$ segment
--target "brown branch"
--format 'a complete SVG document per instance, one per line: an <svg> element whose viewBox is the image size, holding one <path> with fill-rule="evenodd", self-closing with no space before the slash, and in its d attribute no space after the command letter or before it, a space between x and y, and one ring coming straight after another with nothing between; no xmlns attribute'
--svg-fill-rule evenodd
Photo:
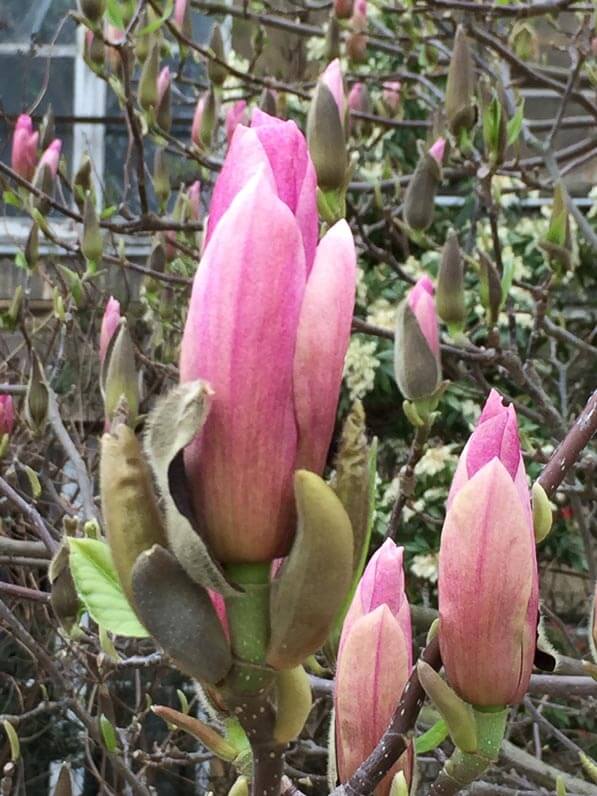
<svg viewBox="0 0 597 796"><path fill-rule="evenodd" d="M34 507L30 505L13 489L7 481L0 477L0 494L2 494L27 518L32 525L37 535L45 545L52 556L58 549L58 542L54 539L40 514Z"/></svg>
<svg viewBox="0 0 597 796"><path fill-rule="evenodd" d="M552 496L570 469L574 465L583 449L597 431L597 388L589 398L584 408L562 441L555 450L540 476L538 481L548 495Z"/></svg>

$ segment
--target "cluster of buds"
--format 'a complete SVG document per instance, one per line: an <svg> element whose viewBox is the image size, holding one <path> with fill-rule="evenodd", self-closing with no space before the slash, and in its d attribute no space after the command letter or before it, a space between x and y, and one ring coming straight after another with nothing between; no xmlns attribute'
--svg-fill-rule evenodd
<svg viewBox="0 0 597 796"><path fill-rule="evenodd" d="M209 686L219 709L237 714L250 738L268 732L269 743L285 744L299 733L312 703L303 661L324 645L343 611L362 553L362 539L357 545L351 520L357 513L321 478L333 430L355 296L356 256L351 230L343 219L332 226L318 243L317 178L304 137L293 122L279 120L255 108L249 127L238 121L212 195L202 258L196 274L181 346L179 386L159 401L149 418L144 451L133 430L138 406L132 343L117 300L110 299L103 318L100 345L103 387L110 431L103 437L100 475L102 503L108 539L122 589L142 624L186 673ZM257 725L240 709L246 702L264 707ZM185 204L198 216L199 184L185 194ZM159 489L163 511L153 490L151 471ZM367 456L363 475L369 480Z"/></svg>

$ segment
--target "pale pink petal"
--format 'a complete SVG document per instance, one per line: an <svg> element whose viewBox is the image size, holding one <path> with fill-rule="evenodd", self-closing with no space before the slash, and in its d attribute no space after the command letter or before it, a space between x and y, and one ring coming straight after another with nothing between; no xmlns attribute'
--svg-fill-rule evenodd
<svg viewBox="0 0 597 796"><path fill-rule="evenodd" d="M340 120L344 123L346 112L346 98L344 88L344 82L339 59L337 58L330 63L321 76L320 80L325 84L332 94L339 110Z"/></svg>
<svg viewBox="0 0 597 796"><path fill-rule="evenodd" d="M355 297L356 271L356 254L352 234L346 221L341 220L328 231L318 246L313 267L307 283L298 330L294 368L294 390L299 442L296 466L319 473L323 471L334 426L345 356L349 341Z"/></svg>
<svg viewBox="0 0 597 796"><path fill-rule="evenodd" d="M293 406L292 375L295 341L306 276L302 240L294 216L274 192L272 178L261 171L233 199L216 224L196 274L181 349L181 382L202 378L211 384L214 394L211 411L200 437L185 450L185 461L199 523L219 561L267 561L287 553L292 536L292 478L296 456L297 434ZM253 130L238 141L261 147ZM237 128L233 142L239 137L242 127Z"/></svg>

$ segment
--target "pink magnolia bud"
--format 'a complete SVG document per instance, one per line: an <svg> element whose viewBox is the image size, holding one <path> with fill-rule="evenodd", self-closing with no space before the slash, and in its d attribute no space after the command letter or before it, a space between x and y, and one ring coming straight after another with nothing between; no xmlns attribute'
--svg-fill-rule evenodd
<svg viewBox="0 0 597 796"><path fill-rule="evenodd" d="M325 84L330 91L337 105L342 125L344 123L346 115L347 103L344 87L344 82L339 59L337 58L330 63L320 77L320 81Z"/></svg>
<svg viewBox="0 0 597 796"><path fill-rule="evenodd" d="M167 91L169 90L171 82L171 77L169 68L170 67L166 66L160 71L157 82L158 101L158 105L161 103Z"/></svg>
<svg viewBox="0 0 597 796"><path fill-rule="evenodd" d="M440 352L438 321L434 298L434 287L431 279L427 276L422 276L408 294L408 303L416 318L420 328L432 352L438 357Z"/></svg>
<svg viewBox="0 0 597 796"><path fill-rule="evenodd" d="M316 175L304 137L293 121L284 121L269 115L258 109L253 109L250 129L240 124L236 128L222 169L216 181L211 201L206 234L206 243L210 240L216 226L236 195L256 173L262 173L280 198L292 211L301 230L304 244L307 268L311 270L317 242L318 226L318 216L316 204Z"/></svg>
<svg viewBox="0 0 597 796"><path fill-rule="evenodd" d="M444 665L450 684L464 700L476 705L497 707L519 702L527 690L534 658L538 612L538 579L533 526L528 487L519 445L515 408L503 406L500 394L492 391L477 425L462 453L449 495L447 512L441 539L439 573L440 644Z"/></svg>
<svg viewBox="0 0 597 796"><path fill-rule="evenodd" d="M355 0L354 8L351 22L353 31L356 33L364 33L367 27L367 0Z"/></svg>
<svg viewBox="0 0 597 796"><path fill-rule="evenodd" d="M365 758L373 751L387 726L409 676L412 666L412 637L409 605L404 591L403 548L398 547L388 539L371 559L358 586L343 626L337 663L335 701L336 739L336 753L340 782L346 782ZM388 796L392 780L398 770L402 770L409 784L412 774L412 750L410 747L375 789L376 796Z"/></svg>
<svg viewBox="0 0 597 796"><path fill-rule="evenodd" d="M364 83L358 82L352 86L348 96L348 106L351 111L354 111L364 113L368 112L369 106L369 99L367 87Z"/></svg>
<svg viewBox="0 0 597 796"><path fill-rule="evenodd" d="M354 0L334 0L334 10L335 16L339 19L348 19L353 15Z"/></svg>
<svg viewBox="0 0 597 796"><path fill-rule="evenodd" d="M383 84L383 101L389 112L395 115L399 109L400 103L400 95L401 85L400 81L388 81Z"/></svg>
<svg viewBox="0 0 597 796"><path fill-rule="evenodd" d="M30 181L33 176L37 159L37 149L39 133L33 131L33 124L30 116L22 113L18 118L13 135L11 165L12 169L23 178Z"/></svg>
<svg viewBox="0 0 597 796"><path fill-rule="evenodd" d="M201 213L200 200L201 185L199 180L196 180L190 187L187 193L191 214L191 219L194 221L199 221Z"/></svg>
<svg viewBox="0 0 597 796"><path fill-rule="evenodd" d="M110 341L118 327L121 319L120 304L118 300L111 296L107 302L101 324L99 344L99 352L100 364L104 363Z"/></svg>
<svg viewBox="0 0 597 796"><path fill-rule="evenodd" d="M59 139L54 139L42 155L37 168L40 169L45 165L47 165L53 177L55 178L57 174L61 150L62 148L62 141Z"/></svg>
<svg viewBox="0 0 597 796"><path fill-rule="evenodd" d="M435 159L439 166L441 166L443 161L445 151L445 147L446 143L444 138L440 136L435 142L429 150L429 154Z"/></svg>
<svg viewBox="0 0 597 796"><path fill-rule="evenodd" d="M211 411L200 436L185 449L185 466L192 490L195 510L208 544L219 562L269 561L288 552L292 540L294 508L292 477L298 466L321 472L332 432L354 301L356 258L351 232L346 222L340 222L325 235L308 272L301 223L287 202L298 197L290 190L303 185L291 175L300 151L285 151L285 135L296 142L293 124L276 121L281 146L269 162L266 152L277 137L272 129L262 145L256 129L238 127L213 195L209 220L218 215L196 274L181 347L180 371L182 383L200 378L209 382L214 392ZM251 175L255 159L263 164ZM284 173L276 168L285 163Z"/></svg>
<svg viewBox="0 0 597 796"><path fill-rule="evenodd" d="M190 4L189 0L175 0L174 15L174 20L177 27L185 36L190 37L192 36L192 26L190 16Z"/></svg>
<svg viewBox="0 0 597 796"><path fill-rule="evenodd" d="M4 434L11 434L13 430L15 422L15 417L14 404L12 396L8 394L0 394L0 436Z"/></svg>
<svg viewBox="0 0 597 796"><path fill-rule="evenodd" d="M247 104L246 100L242 99L234 103L227 112L225 120L225 128L228 144L230 144L234 132L238 124L244 124L248 121L247 116Z"/></svg>

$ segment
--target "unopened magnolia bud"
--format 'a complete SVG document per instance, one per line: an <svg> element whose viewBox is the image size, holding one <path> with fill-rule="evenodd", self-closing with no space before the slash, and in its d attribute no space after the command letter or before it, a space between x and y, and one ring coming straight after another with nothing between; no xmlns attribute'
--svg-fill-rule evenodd
<svg viewBox="0 0 597 796"><path fill-rule="evenodd" d="M492 327L496 324L502 304L502 290L500 277L496 267L492 261L482 251L478 252L480 268L480 297L482 305L486 309L489 323Z"/></svg>
<svg viewBox="0 0 597 796"><path fill-rule="evenodd" d="M48 574L51 587L50 603L61 625L67 633L71 633L76 624L82 607L79 599L69 565L69 548L67 543L63 542L50 563Z"/></svg>
<svg viewBox="0 0 597 796"><path fill-rule="evenodd" d="M215 57L220 61L225 61L225 52L222 34L220 26L216 23L213 26L209 42L209 47ZM210 81L217 86L222 86L225 81L228 74L228 70L225 65L221 64L210 58L207 64L207 71Z"/></svg>
<svg viewBox="0 0 597 796"><path fill-rule="evenodd" d="M216 97L213 89L210 85L208 92L202 97L198 101L192 124L191 138L194 144L200 148L210 149L217 119L217 106Z"/></svg>
<svg viewBox="0 0 597 796"><path fill-rule="evenodd" d="M30 230L25 247L24 254L28 267L31 269L35 268L39 258L39 228L37 224L33 223Z"/></svg>
<svg viewBox="0 0 597 796"><path fill-rule="evenodd" d="M159 127L167 133L169 133L172 125L171 106L171 81L169 69L167 66L162 69L158 78L158 98L156 110L156 120Z"/></svg>
<svg viewBox="0 0 597 796"><path fill-rule="evenodd" d="M436 306L439 317L451 327L462 329L466 315L464 296L464 263L456 232L450 230L445 244L443 248L436 289Z"/></svg>
<svg viewBox="0 0 597 796"><path fill-rule="evenodd" d="M569 270L572 264L572 249L569 218L566 200L566 190L562 182L557 182L554 187L553 202L548 229L545 239L541 240L539 245L546 253L550 264L559 274Z"/></svg>
<svg viewBox="0 0 597 796"><path fill-rule="evenodd" d="M165 271L166 263L166 253L163 245L160 239L156 238L147 261L147 266L149 269L158 273L162 273Z"/></svg>
<svg viewBox="0 0 597 796"><path fill-rule="evenodd" d="M147 629L184 673L203 682L214 684L223 680L232 665L230 647L207 591L189 578L174 556L162 547L155 545L152 549L141 554L136 561L132 575L133 605L140 620Z"/></svg>
<svg viewBox="0 0 597 796"><path fill-rule="evenodd" d="M153 713L172 725L196 738L215 755L226 762L233 762L237 756L237 749L215 730L199 719L166 706L155 705L151 708Z"/></svg>
<svg viewBox="0 0 597 796"><path fill-rule="evenodd" d="M271 589L271 635L266 659L268 664L278 669L288 669L299 665L324 644L336 617L347 595L352 578L353 564L353 541L350 520L340 500L320 477L306 470L298 470L294 479L298 519L297 533L291 551Z"/></svg>
<svg viewBox="0 0 597 796"><path fill-rule="evenodd" d="M433 222L435 197L442 178L441 164L443 155L443 146L437 158L431 151L444 139L440 138L429 152L425 153L419 161L407 188L404 205L404 217L409 227L416 230L426 230Z"/></svg>
<svg viewBox="0 0 597 796"><path fill-rule="evenodd" d="M532 498L533 524L536 542L539 543L545 539L551 530L553 519L551 504L549 499L545 491L540 483L537 480L533 485L531 490Z"/></svg>
<svg viewBox="0 0 597 796"><path fill-rule="evenodd" d="M128 426L121 424L113 432L104 434L101 445L100 474L100 489L103 514L107 531L107 537L115 567L123 590L128 600L132 603L131 573L136 560L142 552L149 549L155 544L166 545L166 533L153 488L150 473L137 438Z"/></svg>
<svg viewBox="0 0 597 796"><path fill-rule="evenodd" d="M88 194L85 199L83 215L83 224L80 242L81 251L87 260L96 266L100 263L102 256L103 244L100 226L94 203L90 194Z"/></svg>
<svg viewBox="0 0 597 796"><path fill-rule="evenodd" d="M474 715L472 708L458 696L432 667L424 661L420 660L417 664L417 673L420 684L439 711L447 726L454 744L464 752L473 753L477 751L478 747L477 733Z"/></svg>
<svg viewBox="0 0 597 796"><path fill-rule="evenodd" d="M331 15L326 29L325 48L325 52L326 62L329 63L335 59L340 57L340 27L338 21L337 15Z"/></svg>
<svg viewBox="0 0 597 796"><path fill-rule="evenodd" d="M441 367L438 356L431 348L407 299L404 299L398 307L394 349L394 371L397 384L403 396L410 401L415 401L431 397L438 389L441 383Z"/></svg>
<svg viewBox="0 0 597 796"><path fill-rule="evenodd" d="M122 408L122 402L125 398L129 424L134 425L138 415L139 393L134 351L127 324L126 319L122 317L117 331L112 336L102 368L101 380L106 418L111 419L117 410Z"/></svg>
<svg viewBox="0 0 597 796"><path fill-rule="evenodd" d="M159 202L161 210L164 210L171 194L170 178L166 153L164 149L158 148L155 153L154 160L154 166L152 180L154 191Z"/></svg>
<svg viewBox="0 0 597 796"><path fill-rule="evenodd" d="M101 38L95 35L90 29L85 32L83 58L92 71L99 73L104 64L106 55L105 50L105 46Z"/></svg>
<svg viewBox="0 0 597 796"><path fill-rule="evenodd" d="M159 45L154 42L146 59L143 65L139 81L138 90L138 101L141 108L146 111L156 107L158 100L158 85L157 85L159 65Z"/></svg>
<svg viewBox="0 0 597 796"><path fill-rule="evenodd" d="M299 736L303 728L312 707L312 697L309 679L307 674L302 666L278 672L276 678L276 719L273 732L274 741L282 745L288 744Z"/></svg>
<svg viewBox="0 0 597 796"><path fill-rule="evenodd" d="M348 57L353 63L358 64L366 63L367 59L367 34L360 32L352 32L346 40L346 53Z"/></svg>
<svg viewBox="0 0 597 796"><path fill-rule="evenodd" d="M35 353L32 353L31 360L31 369L26 393L25 404L25 417L32 431L36 434L40 432L45 425L47 419L49 404L49 395L44 373L42 366L39 359Z"/></svg>
<svg viewBox="0 0 597 796"><path fill-rule="evenodd" d="M324 191L338 190L344 186L347 166L346 145L343 124L336 100L327 85L320 80L317 85L308 113L307 122L307 136L310 154L316 170L318 186Z"/></svg>
<svg viewBox="0 0 597 796"><path fill-rule="evenodd" d="M105 5L105 0L78 0L80 11L86 18L92 22L98 22L104 14L106 3Z"/></svg>
<svg viewBox="0 0 597 796"><path fill-rule="evenodd" d="M73 181L73 188L75 201L80 211L82 212L85 204L85 200L88 193L93 191L92 172L92 165L88 154L86 152L82 159Z"/></svg>
<svg viewBox="0 0 597 796"><path fill-rule="evenodd" d="M474 68L468 40L463 26L459 25L456 32L448 74L445 99L446 115L450 131L457 137L462 130L469 130L474 126L476 119L476 110L474 100L475 83Z"/></svg>

